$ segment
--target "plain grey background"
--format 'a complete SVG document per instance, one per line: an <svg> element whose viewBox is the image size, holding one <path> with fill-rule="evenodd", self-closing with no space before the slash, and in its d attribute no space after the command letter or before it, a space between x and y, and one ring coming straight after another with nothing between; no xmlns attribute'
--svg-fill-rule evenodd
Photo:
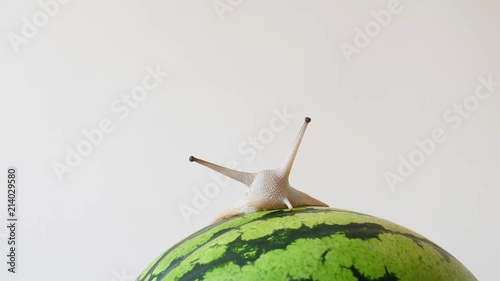
<svg viewBox="0 0 500 281"><path fill-rule="evenodd" d="M0 165L1 173L0 219L5 222L7 201L5 179L8 165L18 166L18 274L10 274L4 261L0 267L1 280L132 280L165 249L204 226L234 202L244 197L244 185L212 176L207 168L187 162L190 154L221 164L235 163L243 170L252 171L277 167L288 152L306 115L312 118L291 174L291 185L333 206L383 217L417 231L448 250L482 280L495 280L500 250L499 236L500 102L500 49L498 1L247 1L241 0L173 1L137 0L85 1L4 1L0 6L0 94ZM91 134L101 125L107 132L90 147L85 132ZM0 255L6 257L6 227L0 228ZM69 165L66 158L79 147L87 154ZM437 134L435 147L425 141ZM427 154L418 144L427 143ZM491 80L489 89L481 79ZM391 173L392 187L385 178Z"/></svg>

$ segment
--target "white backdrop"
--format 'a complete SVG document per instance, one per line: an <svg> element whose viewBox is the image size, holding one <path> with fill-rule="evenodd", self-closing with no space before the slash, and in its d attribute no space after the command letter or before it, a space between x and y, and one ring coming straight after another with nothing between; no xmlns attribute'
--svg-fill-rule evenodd
<svg viewBox="0 0 500 281"><path fill-rule="evenodd" d="M234 160L240 169L251 171L277 167L285 157L306 115L312 118L291 174L292 185L335 207L359 211L389 219L425 235L461 260L480 280L495 280L500 253L499 236L500 105L500 22L498 1L321 1L293 0L269 1L220 0L194 1L119 0L106 1L86 0L3 1L0 5L0 93L0 183L0 225L7 223L7 166L18 167L16 275L9 273L5 261L0 268L0 280L132 281L161 252L205 225L236 200L244 198L244 185L212 176L207 168L187 162L190 154L224 165ZM0 228L0 260L6 260L8 231L5 227Z"/></svg>

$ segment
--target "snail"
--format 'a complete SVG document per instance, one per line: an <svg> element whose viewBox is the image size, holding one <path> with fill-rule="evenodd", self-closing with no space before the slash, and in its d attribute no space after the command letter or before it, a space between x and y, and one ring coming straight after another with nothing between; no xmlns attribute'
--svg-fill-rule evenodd
<svg viewBox="0 0 500 281"><path fill-rule="evenodd" d="M275 169L265 170L253 173L230 169L192 156L188 157L190 162L195 162L242 183L248 187L245 200L238 203L214 220L214 222L221 221L236 216L249 213L266 210L282 209L287 208L292 212L295 207L314 206L321 206L328 207L328 205L309 195L292 187L289 183L289 176L299 147L307 127L312 118L306 117L305 120L289 154L281 166Z"/></svg>

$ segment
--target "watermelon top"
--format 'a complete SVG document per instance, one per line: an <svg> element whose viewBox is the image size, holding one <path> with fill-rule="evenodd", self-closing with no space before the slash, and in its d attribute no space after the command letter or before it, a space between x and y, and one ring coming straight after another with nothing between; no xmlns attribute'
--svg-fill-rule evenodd
<svg viewBox="0 0 500 281"><path fill-rule="evenodd" d="M285 210L262 211L243 215L211 225L191 235L162 254L147 267L137 280L142 281L183 280L259 280L438 280L477 280L459 261L446 251L426 238L406 228L380 218L345 210L323 207L297 208L293 211Z"/></svg>

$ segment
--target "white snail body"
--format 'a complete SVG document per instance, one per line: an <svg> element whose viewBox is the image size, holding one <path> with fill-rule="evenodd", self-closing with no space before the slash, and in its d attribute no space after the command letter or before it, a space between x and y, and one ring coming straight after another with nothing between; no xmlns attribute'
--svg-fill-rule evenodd
<svg viewBox="0 0 500 281"><path fill-rule="evenodd" d="M190 156L189 161L196 162L242 183L247 185L248 189L245 200L241 202L218 217L215 221L219 221L234 216L264 210L270 210L287 208L292 211L294 207L311 206L323 206L328 207L328 205L313 197L292 187L289 183L289 175L299 147L308 124L312 120L307 116L303 125L289 155L281 166L276 169L262 171L254 173L245 172L234 170L224 167Z"/></svg>

